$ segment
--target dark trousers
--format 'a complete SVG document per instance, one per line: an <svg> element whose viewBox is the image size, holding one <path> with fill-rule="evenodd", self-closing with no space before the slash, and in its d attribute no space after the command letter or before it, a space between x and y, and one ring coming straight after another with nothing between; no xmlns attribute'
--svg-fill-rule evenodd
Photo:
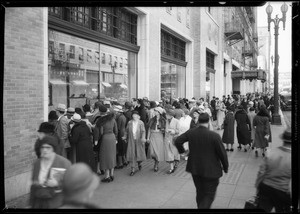
<svg viewBox="0 0 300 214"><path fill-rule="evenodd" d="M271 212L271 211L275 206L275 211L281 213L288 212L290 211L291 201L290 195L282 191L278 190L263 183L261 183L259 187L259 208L263 209L267 212Z"/></svg>
<svg viewBox="0 0 300 214"><path fill-rule="evenodd" d="M219 183L219 179L211 178L204 178L196 175L192 175L193 179L196 189L196 200L198 208L199 209L209 209L215 198L217 188Z"/></svg>

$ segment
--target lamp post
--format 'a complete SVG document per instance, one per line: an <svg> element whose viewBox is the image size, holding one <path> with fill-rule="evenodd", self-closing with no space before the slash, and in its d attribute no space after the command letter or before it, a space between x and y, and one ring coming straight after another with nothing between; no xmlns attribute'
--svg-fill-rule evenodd
<svg viewBox="0 0 300 214"><path fill-rule="evenodd" d="M274 27L275 33L274 31L275 39L275 54L274 79L274 109L275 107L274 113L272 116L272 124L277 125L281 125L281 118L279 114L279 104L278 85L278 66L279 62L278 51L278 38L279 32L278 34L279 28L279 24L281 20L283 23L283 30L285 30L286 12L288 11L288 7L286 3L285 3L281 6L282 18L278 18L278 14L274 19L271 19L271 14L273 11L273 7L269 4L266 9L266 12L268 16L268 31L270 31L270 25L272 21L274 23Z"/></svg>

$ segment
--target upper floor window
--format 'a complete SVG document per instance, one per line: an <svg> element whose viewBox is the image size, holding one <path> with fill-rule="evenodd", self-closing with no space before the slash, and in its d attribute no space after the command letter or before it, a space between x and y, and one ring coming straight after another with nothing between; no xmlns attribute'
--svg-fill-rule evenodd
<svg viewBox="0 0 300 214"><path fill-rule="evenodd" d="M162 55L168 56L181 61L185 61L185 47L186 43L185 42L170 34L162 30L161 33L161 51Z"/></svg>
<svg viewBox="0 0 300 214"><path fill-rule="evenodd" d="M214 70L214 63L215 55L211 53L208 51L206 51L206 67Z"/></svg>

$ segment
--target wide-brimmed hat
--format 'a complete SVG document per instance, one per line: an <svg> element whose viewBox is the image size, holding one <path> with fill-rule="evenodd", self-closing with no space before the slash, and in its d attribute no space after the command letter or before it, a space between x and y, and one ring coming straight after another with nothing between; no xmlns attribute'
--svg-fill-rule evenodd
<svg viewBox="0 0 300 214"><path fill-rule="evenodd" d="M55 109L58 111L64 112L66 109L66 105L62 104L58 104L57 108Z"/></svg>
<svg viewBox="0 0 300 214"><path fill-rule="evenodd" d="M158 112L160 113L158 114L163 114L165 110L159 106L154 109L154 110Z"/></svg>
<svg viewBox="0 0 300 214"><path fill-rule="evenodd" d="M108 110L106 106L102 105L99 106L99 111L102 113L106 113Z"/></svg>
<svg viewBox="0 0 300 214"><path fill-rule="evenodd" d="M191 99L190 98L189 103L196 103L196 100L195 99Z"/></svg>
<svg viewBox="0 0 300 214"><path fill-rule="evenodd" d="M81 120L81 116L79 114L75 113L71 118L72 121L76 122L80 122Z"/></svg>
<svg viewBox="0 0 300 214"><path fill-rule="evenodd" d="M253 105L255 104L251 101L249 101L249 105Z"/></svg>
<svg viewBox="0 0 300 214"><path fill-rule="evenodd" d="M112 103L108 100L104 100L103 104L106 105L110 105Z"/></svg>
<svg viewBox="0 0 300 214"><path fill-rule="evenodd" d="M289 128L285 130L283 134L280 135L280 137L283 141L287 143L291 143L292 142L291 135L292 137L291 130L290 128Z"/></svg>
<svg viewBox="0 0 300 214"><path fill-rule="evenodd" d="M45 122L41 123L39 128L38 131L38 132L49 133L54 133L55 127L54 125L48 122Z"/></svg>
<svg viewBox="0 0 300 214"><path fill-rule="evenodd" d="M67 110L67 113L75 113L75 108L71 107L70 106Z"/></svg>
<svg viewBox="0 0 300 214"><path fill-rule="evenodd" d="M123 112L123 109L121 105L117 105L114 107L114 111L119 112Z"/></svg>
<svg viewBox="0 0 300 214"><path fill-rule="evenodd" d="M87 164L83 163L77 163L73 165L68 169L66 171L63 178L62 187L64 194L71 197L75 197L76 195L80 195L84 193L88 194L89 193L97 189L99 185L99 178L91 169Z"/></svg>

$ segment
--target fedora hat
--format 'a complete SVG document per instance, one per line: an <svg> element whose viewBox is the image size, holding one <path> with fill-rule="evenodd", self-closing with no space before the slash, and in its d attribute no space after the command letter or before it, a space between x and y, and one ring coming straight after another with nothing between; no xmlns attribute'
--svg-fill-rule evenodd
<svg viewBox="0 0 300 214"><path fill-rule="evenodd" d="M71 118L72 121L76 122L80 122L81 120L81 116L79 114L75 113Z"/></svg>
<svg viewBox="0 0 300 214"><path fill-rule="evenodd" d="M91 169L87 164L83 163L76 163L66 170L63 180L62 184L62 188L65 195L73 197L77 195L81 195L83 193L89 193L97 189L99 185L99 177L95 175Z"/></svg>
<svg viewBox="0 0 300 214"><path fill-rule="evenodd" d="M66 105L62 104L58 104L58 105L56 109L57 111L61 111L64 112L66 108Z"/></svg>
<svg viewBox="0 0 300 214"><path fill-rule="evenodd" d="M67 110L67 113L75 113L75 109L73 107L69 107Z"/></svg>
<svg viewBox="0 0 300 214"><path fill-rule="evenodd" d="M291 135L292 137L291 130L290 128L289 128L285 130L283 134L280 135L280 137L283 141L287 143L291 143L292 142Z"/></svg>

